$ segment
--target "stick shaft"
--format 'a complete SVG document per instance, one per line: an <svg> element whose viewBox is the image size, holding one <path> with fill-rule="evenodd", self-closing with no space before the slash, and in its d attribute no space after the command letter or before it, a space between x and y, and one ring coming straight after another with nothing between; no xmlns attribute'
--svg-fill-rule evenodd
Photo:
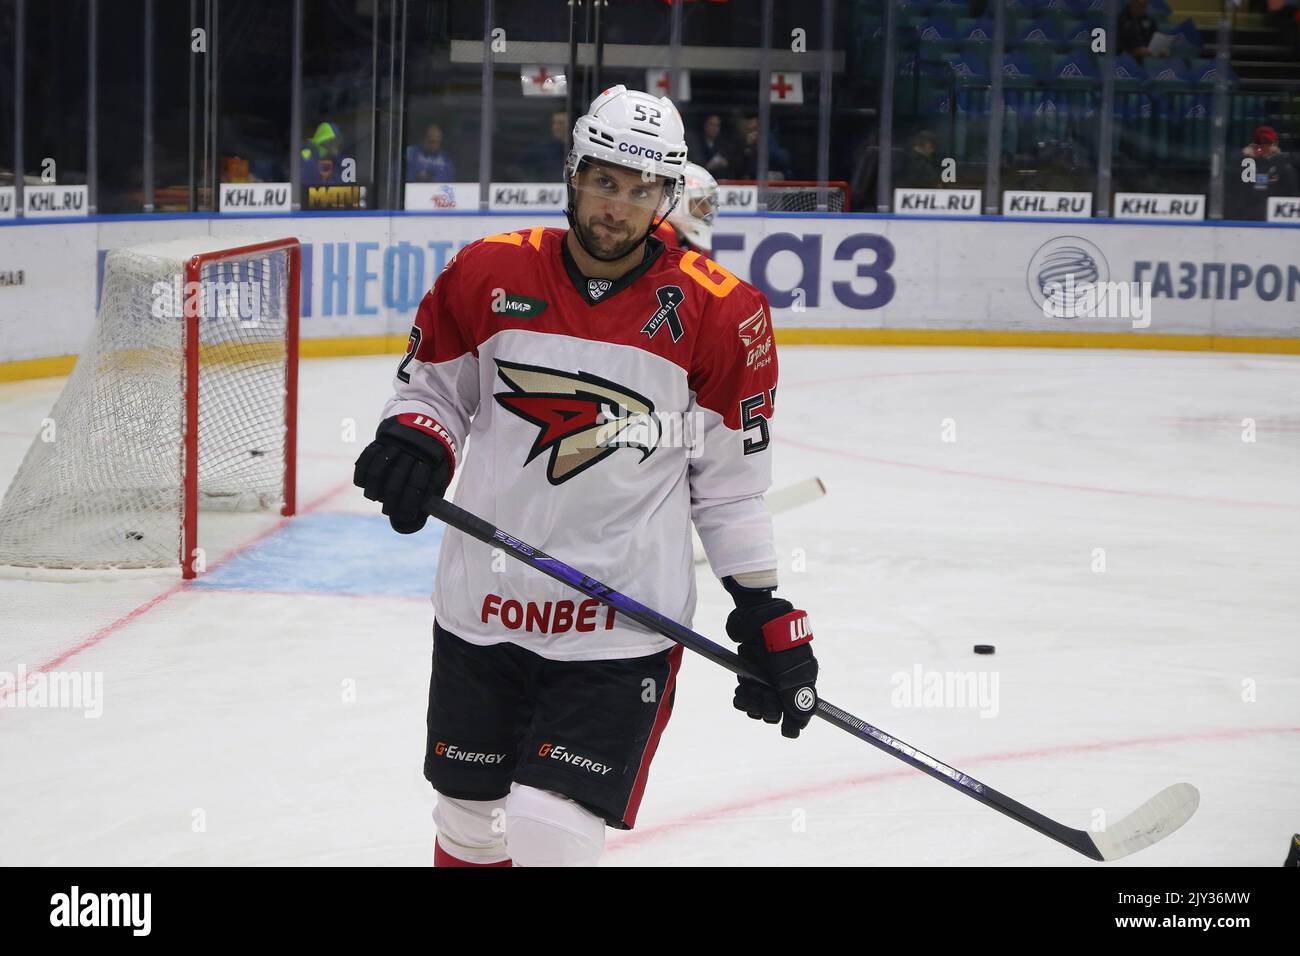
<svg viewBox="0 0 1300 956"><path fill-rule="evenodd" d="M650 629L698 653L737 674L769 685L768 679L733 652L513 536L451 502L439 498L433 505L430 512L448 525L490 545L504 549L509 555L601 602ZM1103 858L1086 832L1069 828L1010 798L820 698L814 713L832 724L989 807L1095 860Z"/></svg>

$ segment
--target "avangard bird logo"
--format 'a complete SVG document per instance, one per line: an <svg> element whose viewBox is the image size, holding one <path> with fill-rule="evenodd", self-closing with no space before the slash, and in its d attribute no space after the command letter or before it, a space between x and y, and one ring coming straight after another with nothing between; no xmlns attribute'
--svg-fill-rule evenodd
<svg viewBox="0 0 1300 956"><path fill-rule="evenodd" d="M545 451L550 452L547 474L550 484L559 485L601 461L621 447L639 448L643 462L658 446L662 429L649 399L613 382L585 372L572 373L543 367L496 360L499 378L512 390L494 395L500 405L539 429L524 463L525 467Z"/></svg>

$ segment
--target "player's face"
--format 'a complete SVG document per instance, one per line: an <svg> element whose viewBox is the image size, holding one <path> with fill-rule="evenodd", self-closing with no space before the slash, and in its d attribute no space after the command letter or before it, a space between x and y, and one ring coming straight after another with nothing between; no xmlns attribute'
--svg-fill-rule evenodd
<svg viewBox="0 0 1300 956"><path fill-rule="evenodd" d="M664 199L666 182L660 177L645 177L638 171L612 165L584 163L575 177L575 221L585 245L606 259L620 258L630 253L646 234Z"/></svg>
<svg viewBox="0 0 1300 956"><path fill-rule="evenodd" d="M695 197L690 201L689 212L695 218L711 224L715 218L718 206L716 196L712 197Z"/></svg>

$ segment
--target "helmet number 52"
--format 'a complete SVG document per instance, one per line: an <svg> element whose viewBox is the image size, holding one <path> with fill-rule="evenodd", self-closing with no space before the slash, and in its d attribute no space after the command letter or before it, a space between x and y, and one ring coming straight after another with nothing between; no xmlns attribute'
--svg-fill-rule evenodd
<svg viewBox="0 0 1300 956"><path fill-rule="evenodd" d="M661 122L662 114L660 110L654 107L639 102L634 104L635 120L640 122L644 122L654 126L662 126Z"/></svg>

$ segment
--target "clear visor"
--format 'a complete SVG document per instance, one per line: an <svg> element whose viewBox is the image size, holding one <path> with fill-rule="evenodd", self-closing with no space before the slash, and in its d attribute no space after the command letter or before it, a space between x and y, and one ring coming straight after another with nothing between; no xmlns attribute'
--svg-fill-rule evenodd
<svg viewBox="0 0 1300 956"><path fill-rule="evenodd" d="M603 201L638 209L656 210L670 202L672 191L672 182L666 178L629 168L596 163L585 159L580 163L572 181L573 188L584 195L597 198Z"/></svg>

